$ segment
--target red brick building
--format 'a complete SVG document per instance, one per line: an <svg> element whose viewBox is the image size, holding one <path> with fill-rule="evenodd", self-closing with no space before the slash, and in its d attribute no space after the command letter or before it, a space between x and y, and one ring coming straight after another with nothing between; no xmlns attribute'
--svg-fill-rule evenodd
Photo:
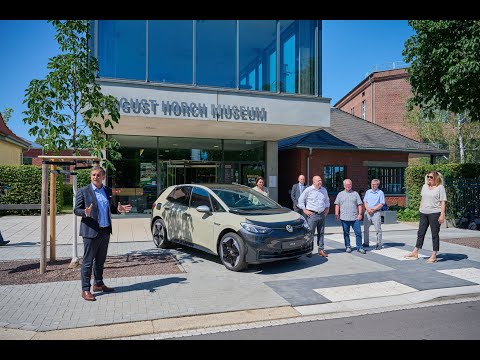
<svg viewBox="0 0 480 360"><path fill-rule="evenodd" d="M334 107L363 119L391 130L412 139L418 140L417 131L413 128L408 126L404 117L406 112L405 105L406 101L411 97L411 86L407 79L407 73L405 69L401 69L373 72L337 102Z"/></svg>
<svg viewBox="0 0 480 360"><path fill-rule="evenodd" d="M304 174L309 184L314 175L320 175L331 199L333 213L333 202L338 192L343 190L343 181L346 177L353 181L353 189L359 192L369 190L371 179L376 178L381 179L380 187L385 193L388 205L406 206L404 182L404 174L410 154L421 154L425 156L430 156L432 161L435 156L448 154L448 151L415 141L376 124L367 121L335 108L331 108L331 120L330 127L321 128L317 131L283 140L279 142L279 176L278 183L279 189L278 202L284 206L291 208L290 190L297 181L299 174Z"/></svg>
<svg viewBox="0 0 480 360"><path fill-rule="evenodd" d="M42 159L38 158L38 156L43 155L52 155L50 154L44 154L42 148L32 148L23 152L23 164L41 166L42 164ZM56 155L63 156L70 156L74 155L72 150L64 150ZM74 165L65 165L62 170L66 170L73 171L74 169ZM69 175L65 175L65 183L70 183L73 181ZM89 156L89 152L85 150L81 150L79 155L85 156Z"/></svg>

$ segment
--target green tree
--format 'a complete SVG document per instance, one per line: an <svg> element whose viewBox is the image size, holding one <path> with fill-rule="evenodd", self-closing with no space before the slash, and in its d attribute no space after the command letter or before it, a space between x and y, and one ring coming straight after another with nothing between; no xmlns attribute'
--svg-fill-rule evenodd
<svg viewBox="0 0 480 360"><path fill-rule="evenodd" d="M120 144L115 140L107 140L104 129L113 127L114 123L118 123L120 117L117 100L112 96L103 95L100 91L100 87L95 81L95 77L98 70L98 61L91 53L88 43L91 36L88 32L89 20L48 20L56 29L55 38L59 45L61 53L49 59L47 67L50 71L44 80L33 79L27 88L24 103L28 104L28 109L23 113L27 116L22 120L27 124L33 125L29 130L29 134L37 137L47 153L52 150L55 154L62 150L71 149L78 155L80 149L87 149L91 155L103 158L107 166L113 167L112 163L103 156L102 150L108 150L110 159L118 159L121 155L116 151Z"/></svg>
<svg viewBox="0 0 480 360"><path fill-rule="evenodd" d="M478 100L480 93L480 20L409 20L409 24L417 33L406 40L403 52L404 60L412 65L407 70L412 90L413 96L408 103L410 109L417 104L426 116L433 117L436 110L443 110L457 114L457 119L461 124L468 118L474 121L480 121L480 104Z"/></svg>
<svg viewBox="0 0 480 360"><path fill-rule="evenodd" d="M7 107L1 112L3 120L6 122L4 123L8 123L14 111L12 108Z"/></svg>
<svg viewBox="0 0 480 360"><path fill-rule="evenodd" d="M459 116L450 112L444 111L435 111L432 118L426 118L422 115L422 111L417 107L406 112L406 117L407 123L415 128L421 141L433 144L443 145L447 146L450 152L449 160L452 162L458 162L462 163L471 162L476 162L477 160L480 148L480 122L473 122L470 118Z"/></svg>

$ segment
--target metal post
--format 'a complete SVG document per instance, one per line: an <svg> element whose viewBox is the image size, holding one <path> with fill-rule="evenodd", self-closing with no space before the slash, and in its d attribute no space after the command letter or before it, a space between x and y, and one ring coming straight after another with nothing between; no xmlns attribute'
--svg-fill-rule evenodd
<svg viewBox="0 0 480 360"><path fill-rule="evenodd" d="M79 261L77 249L77 218L74 212L73 213L73 225L72 252L72 259L69 268L75 268L79 266ZM72 190L73 188L73 209L75 209L75 204L77 189L77 175L76 173L72 173L73 179Z"/></svg>
<svg viewBox="0 0 480 360"><path fill-rule="evenodd" d="M56 223L56 173L53 172L55 169L54 165L51 165L50 182L50 261L55 261L55 257Z"/></svg>
<svg viewBox="0 0 480 360"><path fill-rule="evenodd" d="M47 224L48 202L48 164L44 163L42 165L42 181L41 204L41 224L40 259L40 274L44 274L46 270L46 255L47 233Z"/></svg>

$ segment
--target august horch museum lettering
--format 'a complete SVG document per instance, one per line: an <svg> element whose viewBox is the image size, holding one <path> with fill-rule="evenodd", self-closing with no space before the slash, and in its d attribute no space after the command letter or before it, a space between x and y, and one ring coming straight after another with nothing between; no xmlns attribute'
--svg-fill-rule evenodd
<svg viewBox="0 0 480 360"><path fill-rule="evenodd" d="M209 109L207 105L203 103L192 103L173 101L161 101L161 105L157 100L135 99L123 97L119 99L119 111L125 114L141 114L150 115L148 114L170 116L200 118L209 118L208 113ZM213 118L221 120L224 119L231 120L229 119L244 121L258 121L267 122L267 113L265 108L242 106L218 105L210 104L210 113Z"/></svg>

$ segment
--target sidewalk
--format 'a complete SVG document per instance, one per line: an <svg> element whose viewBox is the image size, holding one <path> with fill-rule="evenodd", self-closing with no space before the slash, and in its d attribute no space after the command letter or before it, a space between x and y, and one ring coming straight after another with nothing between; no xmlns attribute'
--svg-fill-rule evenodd
<svg viewBox="0 0 480 360"><path fill-rule="evenodd" d="M155 248L151 239L148 218L120 216L114 219L114 228L108 255L119 255L134 252L167 251L174 255L185 272L180 274L106 279L108 285L117 288L115 293L98 293L96 302L85 302L80 295L80 280L51 283L0 286L0 339L88 339L131 338L144 339L167 338L203 332L222 331L342 316L360 315L365 313L431 305L430 301L460 301L480 297L480 250L444 242L440 246L439 263L427 264L424 258L431 254L431 239L428 231L422 253L423 258L415 261L402 259L403 255L412 250L416 239L417 225L399 223L383 225L385 249L377 251L371 246L365 255L354 252L345 254L341 226L329 216L325 233L325 243L329 258L316 256L249 267L246 271L237 273L226 270L217 257L189 248L163 250ZM0 228L5 239L12 242L0 248L0 260L39 259L40 216L10 216L0 218ZM59 215L57 219L57 257L70 257L72 252L73 215ZM451 228L442 228L440 238L478 237L480 232ZM78 237L78 254L83 252L81 237ZM374 245L375 234L372 226L370 243Z"/></svg>

